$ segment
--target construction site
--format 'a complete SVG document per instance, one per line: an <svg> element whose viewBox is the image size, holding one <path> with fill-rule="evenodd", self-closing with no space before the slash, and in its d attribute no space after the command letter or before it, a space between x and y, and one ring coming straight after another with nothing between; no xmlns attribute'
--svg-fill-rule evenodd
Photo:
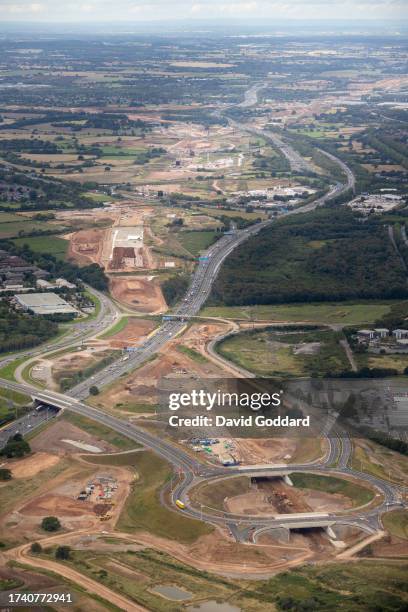
<svg viewBox="0 0 408 612"><path fill-rule="evenodd" d="M93 509L95 513L103 522L111 519L112 515L110 512L112 508L116 503L114 498L118 489L117 479L109 474L98 474L90 481L86 485L79 493L76 499L82 501L93 503Z"/></svg>

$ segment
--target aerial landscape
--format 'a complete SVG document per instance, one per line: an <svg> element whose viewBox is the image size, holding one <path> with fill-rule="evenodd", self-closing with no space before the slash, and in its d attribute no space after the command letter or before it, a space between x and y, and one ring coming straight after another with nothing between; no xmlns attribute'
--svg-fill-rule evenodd
<svg viewBox="0 0 408 612"><path fill-rule="evenodd" d="M173 3L131 1L58 4L1 1L0 35L0 610L227 612L293 611L402 612L408 609L408 133L407 13L403 2L355 2L354 19L344 14L347 3L294 2L290 10L278 2ZM271 403L254 404L266 395Z"/></svg>

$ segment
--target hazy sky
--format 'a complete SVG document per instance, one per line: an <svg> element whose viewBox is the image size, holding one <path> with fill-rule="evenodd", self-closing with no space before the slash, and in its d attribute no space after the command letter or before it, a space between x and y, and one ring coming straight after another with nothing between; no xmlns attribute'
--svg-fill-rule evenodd
<svg viewBox="0 0 408 612"><path fill-rule="evenodd" d="M243 19L266 19L272 23L276 20L297 19L301 20L318 19L352 20L374 20L380 22L385 19L396 20L408 20L408 0L149 0L38 0L34 1L24 0L0 0L0 21L53 21L57 22L112 21L143 21L170 19L222 20Z"/></svg>

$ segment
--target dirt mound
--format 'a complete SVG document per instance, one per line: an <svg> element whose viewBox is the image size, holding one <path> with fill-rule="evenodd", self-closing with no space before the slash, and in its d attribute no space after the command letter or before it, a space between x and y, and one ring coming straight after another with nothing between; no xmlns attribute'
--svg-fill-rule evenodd
<svg viewBox="0 0 408 612"><path fill-rule="evenodd" d="M116 277L110 279L110 290L113 297L120 302L132 307L132 309L138 312L143 312L151 314L164 312L167 308L161 289L157 281L151 277L136 277L132 278L126 277Z"/></svg>
<svg viewBox="0 0 408 612"><path fill-rule="evenodd" d="M60 461L60 457L58 455L54 455L43 452L39 452L30 456L7 465L8 468L11 469L13 478L28 478L34 476L38 473L55 465Z"/></svg>

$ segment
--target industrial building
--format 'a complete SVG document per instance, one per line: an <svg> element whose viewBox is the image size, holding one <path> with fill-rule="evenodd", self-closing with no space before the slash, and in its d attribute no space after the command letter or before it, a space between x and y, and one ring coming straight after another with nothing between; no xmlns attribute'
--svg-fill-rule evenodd
<svg viewBox="0 0 408 612"><path fill-rule="evenodd" d="M23 309L38 315L59 314L77 314L78 311L72 306L58 295L50 292L45 293L34 293L14 296L15 302Z"/></svg>

